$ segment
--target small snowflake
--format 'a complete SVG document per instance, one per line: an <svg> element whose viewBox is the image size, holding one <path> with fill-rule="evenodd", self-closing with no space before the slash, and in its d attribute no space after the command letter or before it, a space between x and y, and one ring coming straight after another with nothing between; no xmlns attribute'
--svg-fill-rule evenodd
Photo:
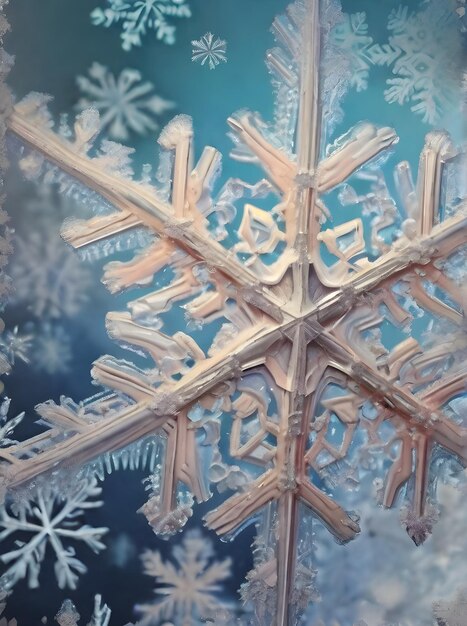
<svg viewBox="0 0 467 626"><path fill-rule="evenodd" d="M142 135L149 131L158 130L158 125L153 118L174 107L172 102L166 100L153 93L154 86L149 82L142 82L142 77L140 72L134 69L124 69L117 78L107 67L95 62L88 71L89 77L79 75L76 80L79 88L85 95L77 104L78 109L83 110L92 106L98 109L101 115L101 129L108 129L108 133L112 138L120 140L128 140L129 130Z"/></svg>
<svg viewBox="0 0 467 626"><path fill-rule="evenodd" d="M227 62L226 52L227 42L216 37L212 33L208 32L198 40L192 40L192 61L199 62L203 65L207 62L211 70L216 68L221 62Z"/></svg>
<svg viewBox="0 0 467 626"><path fill-rule="evenodd" d="M140 46L142 42L142 37L146 35L148 31L154 31L156 38L167 44L173 44L175 40L175 27L167 23L167 17L191 18L191 11L189 5L183 0L107 0L108 8L104 9L98 7L91 12L91 20L94 25L100 25L107 28L115 24L122 23L122 48L127 52L134 46Z"/></svg>
<svg viewBox="0 0 467 626"><path fill-rule="evenodd" d="M145 574L152 576L157 580L158 585L164 585L163 589L156 588L155 593L163 597L159 602L143 605L137 607L143 616L140 625L158 624L161 619L178 619L177 624L184 625L193 623L193 617L206 618L215 614L223 605L215 594L221 590L219 583L229 577L231 562L229 558L219 562L213 560L213 550L211 542L201 535L198 530L192 530L187 533L180 545L174 547L172 553L177 566L168 561L163 561L159 552L147 550L143 553L142 558Z"/></svg>
<svg viewBox="0 0 467 626"><path fill-rule="evenodd" d="M18 580L27 577L29 588L38 588L41 565L48 545L55 555L55 574L60 588L76 588L78 575L86 572L86 566L76 558L74 547L65 547L64 542L71 540L83 542L96 553L105 548L101 540L102 535L107 532L106 528L94 528L88 525L82 525L77 521L83 511L101 506L102 502L95 499L102 493L95 480L89 481L71 481L65 491L54 486L49 480L35 487L31 494L24 494L9 506L3 506L0 510L0 541L4 541L16 532L21 533L21 540L17 540L13 549L2 553L0 560L8 566L0 580L2 588L9 590Z"/></svg>
<svg viewBox="0 0 467 626"><path fill-rule="evenodd" d="M32 334L24 334L19 331L19 327L16 326L11 330L6 331L0 338L0 349L6 356L10 364L14 365L17 359L22 361L27 364L30 362L29 354L31 349L31 345L34 338Z"/></svg>
<svg viewBox="0 0 467 626"><path fill-rule="evenodd" d="M52 326L49 324L43 324L37 338L34 353L33 365L36 370L43 371L49 375L53 375L59 373L65 373L69 371L72 356L71 349L70 340L64 329L60 326Z"/></svg>

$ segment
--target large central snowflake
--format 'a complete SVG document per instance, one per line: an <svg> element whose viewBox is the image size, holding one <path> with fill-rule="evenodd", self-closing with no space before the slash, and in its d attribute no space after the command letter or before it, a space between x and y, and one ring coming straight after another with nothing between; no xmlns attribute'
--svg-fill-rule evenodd
<svg viewBox="0 0 467 626"><path fill-rule="evenodd" d="M306 510L323 522L339 542L348 542L359 532L358 517L345 511L326 486L341 469L351 481L359 466L386 473L381 502L390 508L400 492L406 495L405 525L416 544L424 540L435 516L429 467L447 454L467 464L467 431L449 403L463 391L465 371L455 350L455 326L462 324L461 291L445 272L446 262L465 241L465 203L447 191L457 156L447 133L439 131L427 134L415 187L406 161L397 166L396 175L404 209L400 222L386 186L379 181L379 194L361 202L375 216L370 225L362 216L331 226L327 205L352 193L344 184L397 142L395 130L362 123L323 149L341 82L329 30L341 17L331 3L308 0L294 4L273 26L279 46L267 54L280 97L287 99L289 132L279 134L255 114L243 112L229 119L239 159L260 164L267 177L253 186L231 178L214 199L212 190L221 159L216 149L206 146L195 166L191 120L185 116L175 118L158 139L172 168L159 185L133 179L126 148L106 141L97 152L91 145L100 128L97 113L91 110L76 118L74 140L54 134L41 97L32 95L16 106L9 129L34 151L21 162L26 172L37 175L41 170L67 188L71 175L115 208L90 219L68 221L62 235L78 250L144 226L155 239L130 261L107 263L103 280L113 293L132 287L145 288L145 294L129 303L127 312L110 312L106 323L111 337L150 356L156 365L145 369L104 355L91 370L97 383L113 391L87 406L45 404L38 408L51 430L4 453L3 478L11 488L72 462L84 464L161 432L164 452L149 482L150 498L143 510L157 533L177 531L191 513L192 500L205 501L211 496L210 484L229 494L224 503L206 515L206 525L222 535L233 534L262 511L269 511L255 554L256 562L245 592L273 616L263 623L291 624L312 595L313 572L305 558L310 531ZM442 338L426 348L407 335L389 346L383 342L387 324L406 330L415 310L447 319ZM183 311L205 344L211 327L217 327L211 344L203 347L183 331L165 335L169 309L174 320ZM249 198L237 222L228 223L244 196Z"/></svg>

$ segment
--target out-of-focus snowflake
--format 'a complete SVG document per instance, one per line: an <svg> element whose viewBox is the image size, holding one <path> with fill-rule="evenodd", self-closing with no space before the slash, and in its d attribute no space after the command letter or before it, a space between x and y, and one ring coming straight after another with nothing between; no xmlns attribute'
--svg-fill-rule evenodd
<svg viewBox="0 0 467 626"><path fill-rule="evenodd" d="M365 12L358 12L354 14L345 14L341 22L337 24L332 33L332 42L336 45L340 52L344 54L346 60L350 65L352 69L352 75L350 81L350 85L358 91L366 90L368 86L369 69L372 63L368 50L373 43L373 39L368 34L368 26Z"/></svg>
<svg viewBox="0 0 467 626"><path fill-rule="evenodd" d="M14 281L14 293L11 299L11 303L26 304L37 318L59 318L76 315L88 298L88 293L91 281L89 269L85 267L76 254L63 243L55 232L44 227L39 231L32 231L24 237L17 237L15 244L15 252L11 265L11 274Z"/></svg>
<svg viewBox="0 0 467 626"><path fill-rule="evenodd" d="M186 534L180 545L174 547L172 553L176 565L169 561L163 561L159 552L148 550L142 554L144 573L155 578L158 584L155 594L164 597L160 601L150 604L138 605L137 609L143 616L138 624L142 626L157 624L163 619L174 619L181 626L188 626L198 623L197 621L215 614L222 606L222 602L215 594L221 590L220 583L230 576L231 558L215 562L212 543L197 530L192 530ZM158 585L165 585L161 589Z"/></svg>
<svg viewBox="0 0 467 626"><path fill-rule="evenodd" d="M130 536L125 533L120 533L114 540L109 542L108 557L111 564L119 568L125 568L129 561L130 561L136 556L136 547Z"/></svg>
<svg viewBox="0 0 467 626"><path fill-rule="evenodd" d="M140 46L142 42L142 37L146 35L148 31L153 31L157 39L172 45L175 41L175 27L168 23L167 18L187 18L191 17L191 11L188 3L183 0L107 0L108 8L104 9L97 7L91 13L91 20L94 25L100 25L107 28L115 24L121 24L122 28L121 36L123 49L129 51L134 46Z"/></svg>
<svg viewBox="0 0 467 626"><path fill-rule="evenodd" d="M192 61L199 62L203 65L207 62L211 70L216 68L221 62L227 62L226 52L227 46L226 41L214 36L212 33L208 32L198 40L192 40Z"/></svg>
<svg viewBox="0 0 467 626"><path fill-rule="evenodd" d="M49 479L35 486L30 494L23 494L9 505L4 505L0 510L0 541L4 541L15 533L20 533L21 539L15 541L15 548L2 552L0 559L7 567L0 579L0 586L7 590L13 587L19 579L27 578L29 588L37 588L39 584L39 576L42 562L48 545L55 555L55 575L60 588L76 588L79 574L85 573L87 569L83 562L76 558L74 547L64 545L71 540L84 543L96 553L105 548L101 540L102 535L107 532L107 528L94 528L79 521L83 511L101 506L102 502L95 499L102 493L95 480L79 480L69 481L65 489L52 484Z"/></svg>
<svg viewBox="0 0 467 626"><path fill-rule="evenodd" d="M0 338L0 349L6 356L10 364L14 365L17 358L27 364L31 361L29 356L32 346L33 334L24 334L19 331L19 327L15 326L12 330L7 330Z"/></svg>
<svg viewBox="0 0 467 626"><path fill-rule="evenodd" d="M56 622L61 626L77 626L81 617L72 601L68 599L66 599L55 617ZM111 611L106 604L102 604L102 598L98 593L94 599L94 611L88 626L108 626L110 619Z"/></svg>
<svg viewBox="0 0 467 626"><path fill-rule="evenodd" d="M459 589L454 598L449 601L438 601L433 603L433 611L437 621L438 626L467 626L467 589Z"/></svg>
<svg viewBox="0 0 467 626"><path fill-rule="evenodd" d="M89 76L78 76L76 80L79 88L86 95L77 102L77 109L83 110L92 106L97 108L101 115L102 130L106 130L112 138L120 140L128 140L129 130L140 134L159 129L154 117L174 107L173 103L160 97L153 93L154 87L151 82L142 82L142 77L140 71L133 69L124 69L118 77L111 73L107 67L95 62L88 71Z"/></svg>
<svg viewBox="0 0 467 626"><path fill-rule="evenodd" d="M408 6L401 6L390 13L388 21L389 43L382 45L374 45L369 50L371 60L376 64L391 66L395 77L387 80L388 89L384 90L387 103L412 103L411 110L422 117L425 123L433 124L437 121L443 108L459 99L460 68L456 67L456 60L462 58L461 41L451 0L444 2L431 0L421 4L419 12L410 12Z"/></svg>
<svg viewBox="0 0 467 626"><path fill-rule="evenodd" d="M71 344L70 339L63 327L46 323L41 326L35 343L35 347L33 359L33 367L38 370L43 371L50 375L61 373L65 373L69 371L72 357Z"/></svg>

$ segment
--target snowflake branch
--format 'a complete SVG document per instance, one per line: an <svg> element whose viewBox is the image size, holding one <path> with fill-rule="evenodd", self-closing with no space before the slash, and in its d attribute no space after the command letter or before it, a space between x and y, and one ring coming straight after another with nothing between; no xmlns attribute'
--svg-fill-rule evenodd
<svg viewBox="0 0 467 626"><path fill-rule="evenodd" d="M268 306L272 301L277 308L280 302L268 288L260 284L257 277L211 236L206 229L199 226L190 214L190 219L177 216L172 210L171 206L159 200L154 192L130 180L126 180L106 171L90 158L76 153L69 142L59 138L51 131L34 124L16 110L9 118L8 123L9 130L18 136L20 140L42 155L58 167L98 193L123 212L123 220L128 228L129 215L161 236L169 236L196 258L200 259L219 271L241 288L254 290L259 294L255 305L260 308L263 299ZM92 224L97 227L102 234L103 221L93 221ZM202 186L202 179L195 185L195 190Z"/></svg>

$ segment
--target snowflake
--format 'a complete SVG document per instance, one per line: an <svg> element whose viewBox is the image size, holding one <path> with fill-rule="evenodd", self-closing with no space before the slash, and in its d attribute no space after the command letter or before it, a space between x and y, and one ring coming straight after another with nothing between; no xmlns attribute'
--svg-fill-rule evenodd
<svg viewBox="0 0 467 626"><path fill-rule="evenodd" d="M197 530L187 532L180 545L174 547L172 553L176 565L168 561L163 561L159 552L147 550L142 556L144 573L155 578L158 585L154 592L165 599L151 604L138 605L137 609L143 616L140 625L159 624L161 619L174 619L182 626L194 624L193 619L202 619L217 612L222 605L216 593L222 590L219 583L229 577L230 573L231 560L228 558L220 562L213 560L214 553L212 543Z"/></svg>
<svg viewBox="0 0 467 626"><path fill-rule="evenodd" d="M108 9L96 8L91 13L92 24L103 26L107 28L115 24L121 23L123 31L121 35L123 49L129 51L134 46L141 46L142 38L150 30L154 31L156 38L167 44L173 44L175 40L175 27L166 22L168 17L187 18L191 17L191 11L188 3L183 0L107 0Z"/></svg>
<svg viewBox="0 0 467 626"><path fill-rule="evenodd" d="M55 617L56 622L61 626L78 626L80 615L71 600L65 599L59 611ZM101 596L97 594L94 599L94 611L88 626L108 626L110 621L111 611L107 605L103 604Z"/></svg>
<svg viewBox="0 0 467 626"><path fill-rule="evenodd" d="M34 338L33 334L21 334L17 325L11 330L7 330L0 338L0 348L6 356L10 364L14 365L17 358L27 364L30 362L29 356L31 348L31 344Z"/></svg>
<svg viewBox="0 0 467 626"><path fill-rule="evenodd" d="M192 61L199 62L203 65L207 62L211 70L216 68L221 62L227 62L226 53L226 41L222 40L208 32L198 40L193 40L192 43L193 48L192 53Z"/></svg>
<svg viewBox="0 0 467 626"><path fill-rule="evenodd" d="M31 492L18 497L9 505L4 505L0 512L0 540L4 542L14 533L20 533L21 539L16 540L14 549L2 552L0 559L7 567L0 579L2 587L7 590L14 586L18 580L27 577L29 588L38 588L41 565L48 545L55 555L55 574L60 588L70 587L75 590L79 575L87 571L86 566L77 558L74 547L66 547L65 542L72 541L83 542L96 553L106 548L100 539L107 529L81 525L78 519L84 511L101 506L102 502L94 499L102 492L96 481L72 480L67 486L58 488L49 480L34 487Z"/></svg>
<svg viewBox="0 0 467 626"><path fill-rule="evenodd" d="M392 66L392 73L396 76L387 80L388 88L385 92L385 98L388 103L402 104L412 102L411 110L421 116L425 123L433 124L438 121L443 108L459 99L460 76L460 68L456 66L456 59L462 58L461 41L456 28L456 19L451 0L444 2L431 0L422 4L419 12L410 12L407 6L396 8L389 14L388 29L391 33L388 44L370 46L369 56L375 64Z"/></svg>
<svg viewBox="0 0 467 626"><path fill-rule="evenodd" d="M33 358L33 367L39 371L43 371L50 375L69 372L72 359L72 355L70 339L65 330L60 326L45 323L39 327L39 329L36 340Z"/></svg>
<svg viewBox="0 0 467 626"><path fill-rule="evenodd" d="M32 231L24 237L16 237L14 258L11 264L11 274L14 281L14 293L11 299L12 303L26 304L38 319L56 319L66 316L75 316L88 299L87 291L91 283L90 272L81 262L75 253L62 243L57 234L48 228L40 226L40 230Z"/></svg>
<svg viewBox="0 0 467 626"><path fill-rule="evenodd" d="M374 162L397 143L396 131L364 121L328 145L328 113L338 105L343 85L351 84L350 67L342 79L342 68L321 62L335 24L343 21L335 2L295 2L273 27L280 46L267 53L280 93L292 101L288 150L259 115L243 111L229 118L237 158L262 166L265 178L253 184L232 178L214 195L214 182L222 160L218 150L206 146L193 168L193 126L189 116L177 116L161 133L165 182L136 179L130 167L128 149L113 143L93 144L100 130L97 111L89 110L78 116L69 139L54 133L44 97L33 94L17 104L8 127L34 153L23 156L20 164L27 174L61 180L57 170L73 175L114 206L113 213L68 222L62 234L72 246L81 248L143 226L155 237L130 259L113 260L104 267L104 282L112 292L144 287L123 312L110 312L105 323L112 339L147 355L146 367L104 355L93 364L93 379L109 391L97 420L95 406L78 408L65 401L41 405L38 410L49 430L42 434L40 455L36 455L36 439L12 447L1 469L11 489L75 461L83 465L159 433L161 450L149 482L149 500L142 508L155 532L166 536L180 529L192 513L192 502L206 502L217 492L205 517L207 527L228 538L256 519L261 548L254 553L254 569L248 576L257 615L263 612L265 623L295 624L314 593L310 546L313 536L310 520L320 520L339 543L349 542L360 532L357 513L346 510L337 490L343 483L355 486L369 473L376 474L381 502L387 509L402 501L406 528L414 543L422 540L434 518L436 474L453 457L466 466L466 422L454 419L446 406L464 391L465 360L453 341L430 344L410 330L394 343L385 337L386 326L406 330L417 313L411 302L423 313L416 323L427 328L434 318L446 318L461 338L463 326L462 295L442 267L465 241L466 205L443 175L459 161L449 134L437 130L426 135L416 185L408 162L397 163L395 174L402 210L386 197L390 189L379 178L375 183L384 206L379 224L367 224L374 207L360 211L357 202L351 219L329 217L339 191L356 173L374 175ZM201 326L203 334L169 333L167 326L185 314ZM444 212L445 196L459 199L452 211Z"/></svg>
<svg viewBox="0 0 467 626"><path fill-rule="evenodd" d="M122 140L128 139L129 131L141 134L157 129L158 125L153 118L172 108L174 104L152 93L153 85L149 82L141 82L141 73L133 69L124 69L117 78L104 66L95 62L88 71L89 77L77 76L77 85L86 96L80 99L77 106L80 110L86 109L92 106L97 108L101 114L101 124L103 130L107 129L110 136L115 139Z"/></svg>

